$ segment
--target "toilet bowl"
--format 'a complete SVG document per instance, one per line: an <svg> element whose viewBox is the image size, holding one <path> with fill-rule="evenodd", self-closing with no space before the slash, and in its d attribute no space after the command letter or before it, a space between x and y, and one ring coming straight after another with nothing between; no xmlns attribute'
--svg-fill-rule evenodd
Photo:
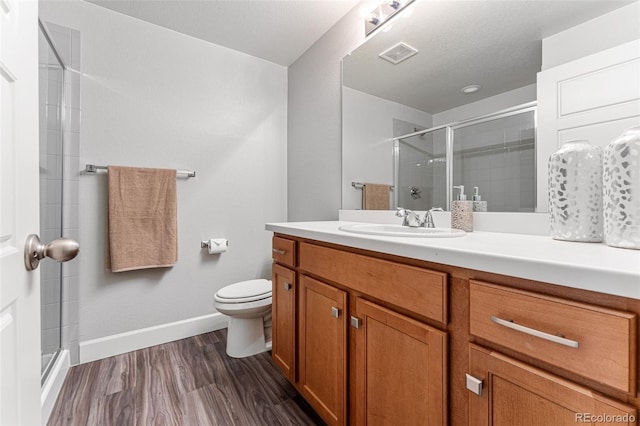
<svg viewBox="0 0 640 426"><path fill-rule="evenodd" d="M271 350L271 321L272 285L270 280L260 279L244 281L229 285L219 290L214 297L214 307L222 314L229 316L226 351L229 356L236 358L242 358Z"/></svg>

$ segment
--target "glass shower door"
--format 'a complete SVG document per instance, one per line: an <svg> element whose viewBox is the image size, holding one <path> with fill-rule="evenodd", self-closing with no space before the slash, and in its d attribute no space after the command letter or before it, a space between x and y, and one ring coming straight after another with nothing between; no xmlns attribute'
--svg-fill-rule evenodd
<svg viewBox="0 0 640 426"><path fill-rule="evenodd" d="M418 211L422 211L437 207L446 208L447 192L446 128L442 128L432 131L396 140L397 163L396 167L397 173L397 206Z"/></svg>
<svg viewBox="0 0 640 426"><path fill-rule="evenodd" d="M43 241L52 241L62 236L63 125L64 101L64 69L51 43L40 28L39 35L39 135L40 211L40 236ZM43 382L61 348L61 319L62 268L60 263L50 261L40 263L41 295L41 373Z"/></svg>
<svg viewBox="0 0 640 426"><path fill-rule="evenodd" d="M454 128L453 135L453 185L464 185L470 201L473 187L478 187L483 201L487 202L488 212L534 212L536 199L535 155L535 106L519 111L476 122L468 122Z"/></svg>

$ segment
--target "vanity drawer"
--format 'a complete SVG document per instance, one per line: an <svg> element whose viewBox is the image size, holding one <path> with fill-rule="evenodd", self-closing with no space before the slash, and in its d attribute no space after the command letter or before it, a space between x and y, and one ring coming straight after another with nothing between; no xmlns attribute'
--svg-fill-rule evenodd
<svg viewBox="0 0 640 426"><path fill-rule="evenodd" d="M446 325L447 319L447 274L416 267L307 243L300 243L300 269L340 284L348 288L384 301Z"/></svg>
<svg viewBox="0 0 640 426"><path fill-rule="evenodd" d="M274 236L272 240L272 258L278 263L292 267L296 267L296 241Z"/></svg>
<svg viewBox="0 0 640 426"><path fill-rule="evenodd" d="M507 288L471 280L470 285L470 330L471 334L612 387L633 394L636 386L636 314L628 313Z"/></svg>

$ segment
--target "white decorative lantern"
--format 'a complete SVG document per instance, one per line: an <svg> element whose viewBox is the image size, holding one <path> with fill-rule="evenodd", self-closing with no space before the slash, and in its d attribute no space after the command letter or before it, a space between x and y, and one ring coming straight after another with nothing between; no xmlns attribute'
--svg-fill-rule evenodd
<svg viewBox="0 0 640 426"><path fill-rule="evenodd" d="M604 213L604 240L607 245L624 248L640 249L640 127L634 127L627 130L618 138L613 140L606 148L604 154L603 189Z"/></svg>
<svg viewBox="0 0 640 426"><path fill-rule="evenodd" d="M560 240L587 242L601 242L603 237L602 200L602 148L590 144L585 140L578 140L565 143L549 158L549 199L551 234L552 238Z"/></svg>

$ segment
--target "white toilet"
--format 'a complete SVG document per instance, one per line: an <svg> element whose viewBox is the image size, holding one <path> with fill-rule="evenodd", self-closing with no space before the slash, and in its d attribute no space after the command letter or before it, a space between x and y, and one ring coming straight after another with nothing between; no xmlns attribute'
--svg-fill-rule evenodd
<svg viewBox="0 0 640 426"><path fill-rule="evenodd" d="M214 306L221 313L230 317L228 327L226 352L230 357L241 358L271 350L271 317L272 295L272 284L270 280L262 279L256 279L235 283L222 288L214 296Z"/></svg>

